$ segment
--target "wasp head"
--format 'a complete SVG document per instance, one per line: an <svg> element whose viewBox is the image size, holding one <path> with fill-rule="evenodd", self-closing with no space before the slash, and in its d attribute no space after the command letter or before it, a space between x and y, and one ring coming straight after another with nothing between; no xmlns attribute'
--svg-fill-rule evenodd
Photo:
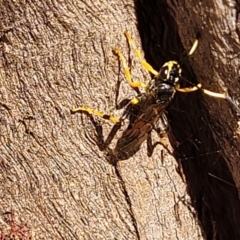
<svg viewBox="0 0 240 240"><path fill-rule="evenodd" d="M152 83L153 83L150 87L150 91L152 91L153 89L154 96L156 103L171 101L175 93L175 87L178 83L179 79L181 75L181 71L182 71L179 64L175 61L169 61L162 66L159 72L159 73L153 81Z"/></svg>
<svg viewBox="0 0 240 240"><path fill-rule="evenodd" d="M157 77L157 79L158 79L173 86L178 82L182 71L179 64L175 61L168 61L170 62L166 62L161 68Z"/></svg>

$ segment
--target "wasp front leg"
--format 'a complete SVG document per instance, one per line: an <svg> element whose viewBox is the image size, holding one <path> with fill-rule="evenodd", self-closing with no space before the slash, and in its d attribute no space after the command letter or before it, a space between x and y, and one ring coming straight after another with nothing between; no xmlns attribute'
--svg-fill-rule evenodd
<svg viewBox="0 0 240 240"><path fill-rule="evenodd" d="M122 63L126 78L130 86L134 88L140 87L145 88L147 87L147 84L137 81L132 81L132 79L129 67L128 66L125 58L122 53L119 49L114 49L115 53L119 56L119 58ZM146 70L150 72L155 76L157 76L159 73L148 63L146 61L142 56L140 50L137 49L135 44L131 36L128 32L125 32L125 35L129 43L129 44L133 49L135 54L139 60L141 64Z"/></svg>
<svg viewBox="0 0 240 240"><path fill-rule="evenodd" d="M143 58L141 53L140 50L138 50L131 36L128 32L125 32L125 35L129 43L129 44L133 49L135 53L135 54L139 60L141 64L146 70L150 72L155 76L157 76L159 74L158 71L157 71Z"/></svg>
<svg viewBox="0 0 240 240"><path fill-rule="evenodd" d="M146 88L147 86L146 84L142 82L132 81L132 79L129 67L128 68L126 60L122 53L119 49L114 49L115 53L119 56L121 63L122 61L123 67L127 81L129 85L133 88L142 87L142 88Z"/></svg>

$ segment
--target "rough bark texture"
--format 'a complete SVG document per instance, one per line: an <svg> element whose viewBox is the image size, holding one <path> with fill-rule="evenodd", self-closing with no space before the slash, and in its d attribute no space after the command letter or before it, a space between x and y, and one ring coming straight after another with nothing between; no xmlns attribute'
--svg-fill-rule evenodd
<svg viewBox="0 0 240 240"><path fill-rule="evenodd" d="M238 226L239 218L239 198L237 189L239 185L239 137L238 120L235 114L226 102L210 98L196 93L186 95L180 94L169 110L169 119L171 126L171 137L174 148L175 155L180 164L186 177L188 190L203 230L207 239L239 239L240 234ZM199 31L201 38L199 47L195 54L190 60L194 70L195 76L189 67L190 65L184 57L180 58L186 78L193 80L197 78L205 88L221 92L226 89L233 98L237 98L239 94L238 86L239 74L239 25L238 12L239 6L234 2L223 3L203 2L186 2L167 1L167 3L150 1L151 3L142 1L141 7L147 10L143 12L139 11L139 28L143 42L143 47L146 46L147 59L155 66L164 59L179 59L183 52L178 37L180 37L187 50L191 47L189 43ZM166 6L170 12L161 12ZM143 29L150 29L149 32Z"/></svg>
<svg viewBox="0 0 240 240"><path fill-rule="evenodd" d="M158 70L163 63L173 59L181 62L184 77L193 82L200 81L206 88L221 92L226 89L232 97L239 98L239 21L238 17L239 5L235 2L222 3L214 1L159 1L155 0L121 1L45 1L2 1L0 3L1 18L0 27L0 179L0 230L2 239L10 239L13 235L27 239L206 239L239 239L240 206L237 188L240 184L239 169L239 132L236 115L225 101L211 98L200 93L178 94L174 102L168 110L170 129L169 134L175 158L158 145L151 158L147 158L145 143L133 157L114 166L108 162L93 140L96 129L90 117L82 114L70 115L70 108L83 105L120 116L121 111L115 111L116 85L120 82L119 100L136 95L128 85L118 59L111 51L116 47L122 49L132 69L133 79L148 81L150 76L140 65L127 43L123 33L126 29L132 34L139 48L143 48L147 60ZM189 48L198 31L201 35L201 42L194 56L190 60L182 53ZM105 137L114 124L94 117L104 130Z"/></svg>

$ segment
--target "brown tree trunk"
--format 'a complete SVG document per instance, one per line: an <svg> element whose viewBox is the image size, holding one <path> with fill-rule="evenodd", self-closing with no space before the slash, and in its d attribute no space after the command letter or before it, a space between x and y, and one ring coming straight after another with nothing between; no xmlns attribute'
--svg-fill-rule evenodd
<svg viewBox="0 0 240 240"><path fill-rule="evenodd" d="M238 158L239 154L239 136L237 130L237 119L235 114L224 100L212 99L199 93L179 94L169 110L170 137L175 158L159 145L155 149L152 158L147 157L146 144L131 158L114 166L107 161L104 154L93 141L96 130L90 117L79 113L71 116L70 109L82 105L120 116L122 111L115 111L116 85L120 83L118 101L136 94L128 85L118 59L112 50L117 47L122 50L132 68L133 79L147 82L151 79L149 74L142 69L134 54L130 51L123 32L128 30L133 36L139 48L143 48L148 61L158 70L163 63L172 59L180 61L183 67L183 75L187 79L197 78L206 88L220 92L226 89L232 97L238 97L238 55L237 6L219 6L207 1L193 3L189 1L182 2L145 0L131 1L60 1L40 1L34 2L4 1L0 3L1 14L0 31L0 45L1 49L0 64L0 170L0 223L1 239L10 239L13 235L23 239L206 239L239 239L240 235L238 227L240 211L236 185L239 186ZM194 38L199 30L201 34L200 45L193 58L187 61L181 41L188 51ZM94 121L102 126L105 138L114 124L94 117ZM116 137L111 146L117 141Z"/></svg>

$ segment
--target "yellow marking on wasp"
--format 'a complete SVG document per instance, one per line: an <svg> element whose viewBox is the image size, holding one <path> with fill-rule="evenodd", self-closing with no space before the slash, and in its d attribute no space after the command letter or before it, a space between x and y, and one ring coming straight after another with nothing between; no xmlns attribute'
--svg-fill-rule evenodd
<svg viewBox="0 0 240 240"><path fill-rule="evenodd" d="M81 111L89 113L103 118L111 121L115 123L121 122L120 121L120 119L116 117L105 114L94 109L82 107L78 107L80 108L75 108L70 111L73 113L77 113L75 112Z"/></svg>
<svg viewBox="0 0 240 240"><path fill-rule="evenodd" d="M179 64L175 61L169 61L165 63L162 67L168 66L169 69L172 69L174 64L178 65L179 69L180 68Z"/></svg>
<svg viewBox="0 0 240 240"><path fill-rule="evenodd" d="M128 32L125 32L125 35L130 45L133 49L140 62L143 67L154 75L156 76L158 75L158 71L154 70L154 69L149 63L148 64L144 58L143 60L143 58L140 51L137 48L131 36Z"/></svg>
<svg viewBox="0 0 240 240"><path fill-rule="evenodd" d="M170 74L172 69L174 65L178 65L177 66L179 70L178 73L179 71L179 75L180 75L182 70L181 69L179 64L175 61L169 61L165 63L162 67L162 68L167 67L168 67L168 70L166 79L169 79L170 78Z"/></svg>
<svg viewBox="0 0 240 240"><path fill-rule="evenodd" d="M135 97L131 100L131 103L135 105L135 104L139 103L139 99Z"/></svg>

